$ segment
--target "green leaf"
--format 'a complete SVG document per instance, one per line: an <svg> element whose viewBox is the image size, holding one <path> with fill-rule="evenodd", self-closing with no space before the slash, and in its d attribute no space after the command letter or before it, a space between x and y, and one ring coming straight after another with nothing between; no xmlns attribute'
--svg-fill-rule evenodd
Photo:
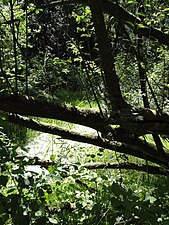
<svg viewBox="0 0 169 225"><path fill-rule="evenodd" d="M149 7L150 9L151 5L150 4L146 4L145 7Z"/></svg>
<svg viewBox="0 0 169 225"><path fill-rule="evenodd" d="M55 171L55 170L54 166L49 166L48 169L49 172L51 173Z"/></svg>
<svg viewBox="0 0 169 225"><path fill-rule="evenodd" d="M169 8L165 8L164 10L163 8L163 12L168 12L169 10Z"/></svg>
<svg viewBox="0 0 169 225"><path fill-rule="evenodd" d="M2 112L0 114L0 119L4 121L6 121L8 117L8 115L6 113Z"/></svg>
<svg viewBox="0 0 169 225"><path fill-rule="evenodd" d="M138 2L135 0L132 0L128 1L128 4L136 4Z"/></svg>
<svg viewBox="0 0 169 225"><path fill-rule="evenodd" d="M0 224L8 224L6 222L8 221L9 217L10 216L6 213L2 213L4 214L1 214L0 219Z"/></svg>
<svg viewBox="0 0 169 225"><path fill-rule="evenodd" d="M80 37L82 38L83 37L89 37L89 34L84 33L83 35L82 33Z"/></svg>
<svg viewBox="0 0 169 225"><path fill-rule="evenodd" d="M57 220L53 218L49 218L49 222L53 224L58 224L58 221Z"/></svg>
<svg viewBox="0 0 169 225"><path fill-rule="evenodd" d="M56 156L57 155L54 154L50 155L50 159L53 163L55 161L56 157Z"/></svg>
<svg viewBox="0 0 169 225"><path fill-rule="evenodd" d="M85 12L86 14L90 14L91 12L89 8L87 7L86 6Z"/></svg>
<svg viewBox="0 0 169 225"><path fill-rule="evenodd" d="M145 201L150 201L150 203L154 203L157 199L155 197L151 196L147 196L145 199Z"/></svg>
<svg viewBox="0 0 169 225"><path fill-rule="evenodd" d="M35 212L35 216L38 217L42 216L42 212L43 211L39 210Z"/></svg>
<svg viewBox="0 0 169 225"><path fill-rule="evenodd" d="M138 27L141 28L146 28L148 27L143 24L138 24Z"/></svg>
<svg viewBox="0 0 169 225"><path fill-rule="evenodd" d="M66 68L64 68L64 70L63 68L61 72L66 73L64 74L68 74L70 71Z"/></svg>
<svg viewBox="0 0 169 225"><path fill-rule="evenodd" d="M126 23L132 27L136 26L133 24L135 23L133 23L129 21L126 21L128 22Z"/></svg>
<svg viewBox="0 0 169 225"><path fill-rule="evenodd" d="M141 12L138 12L138 15L145 17L145 14Z"/></svg>
<svg viewBox="0 0 169 225"><path fill-rule="evenodd" d="M146 25L150 26L152 22L150 21L146 23L148 24Z"/></svg>

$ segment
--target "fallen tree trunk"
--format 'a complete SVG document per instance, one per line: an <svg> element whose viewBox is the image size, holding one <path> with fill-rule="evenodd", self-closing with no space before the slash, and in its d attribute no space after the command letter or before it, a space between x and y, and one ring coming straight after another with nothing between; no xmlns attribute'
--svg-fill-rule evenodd
<svg viewBox="0 0 169 225"><path fill-rule="evenodd" d="M36 130L58 135L64 138L72 140L91 144L113 150L121 153L125 153L131 155L157 163L168 168L169 156L167 152L162 153L157 151L156 146L149 143L138 137L141 129L143 134L148 134L154 130L160 135L161 127L156 126L163 121L163 126L166 125L166 130L168 130L168 114L164 113L163 114L155 113L147 109L137 109L137 115L121 115L118 117L115 113L114 117L107 119L102 117L96 109L80 109L82 108L68 106L46 102L24 97L5 95L0 95L0 110L7 112L6 119L10 122ZM27 115L35 117L50 118L78 124L95 129L99 134L88 135L70 131L60 127L47 124L28 118L23 117L18 115ZM156 125L149 127L149 123ZM119 125L119 127L113 127L113 125ZM123 126L121 126L123 121Z"/></svg>

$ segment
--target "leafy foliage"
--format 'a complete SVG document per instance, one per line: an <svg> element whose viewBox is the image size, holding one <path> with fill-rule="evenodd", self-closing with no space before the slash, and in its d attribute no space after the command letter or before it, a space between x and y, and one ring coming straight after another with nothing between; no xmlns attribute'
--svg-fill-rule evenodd
<svg viewBox="0 0 169 225"><path fill-rule="evenodd" d="M159 165L158 169L164 170L168 176L168 117L169 101L169 82L168 69L169 65L168 50L168 14L169 10L166 1L141 1L137 0L119 1L98 1L92 0L90 6L82 0L82 4L75 4L76 1L16 1L0 1L0 91L4 94L1 105L2 110L9 114L0 112L1 124L5 131L0 133L0 224L28 225L49 224L79 225L86 224L134 224L169 224L168 212L169 208L168 187L169 182L168 177L154 177L146 174L119 170L111 172L105 169L89 171L82 166L82 161L67 165L63 154L59 161L54 153L50 157L50 162L41 162L42 168L36 166L38 159L25 156L18 156L18 139L25 144L26 130L20 130L16 127L10 126L3 120L7 120L41 130L44 124L36 123L31 119L35 116L48 117L74 122L76 116L77 123L96 129L97 136L81 135L64 127L50 127L50 121L45 127L48 132L59 131L64 136L89 143L100 146L99 150L87 149L86 154L79 153L78 158L82 158L87 162L104 161L108 163L116 157L120 169L120 162L137 161L123 153L127 153L142 159L141 164L145 158L148 172L149 162ZM75 103L69 101L70 106L55 104L59 102L66 103L71 92L76 101L80 96L90 106L94 105L98 109L81 109L74 107ZM119 152L116 156L106 155L103 147ZM32 117L26 119L14 114L20 114ZM110 10L109 6L115 6L115 10ZM26 113L23 108L24 102L27 109ZM97 4L102 4L104 12ZM75 153L70 151L74 158ZM44 108L40 108L44 102Z"/></svg>
<svg viewBox="0 0 169 225"><path fill-rule="evenodd" d="M127 224L167 224L169 220L168 215L168 179L156 178L154 181L152 176L148 182L144 181L139 183L137 187L132 186L131 179L131 175L123 174L116 172L109 172L105 170L91 172L77 164L67 167L57 160L53 165L49 167L47 171L40 169L31 169L28 165L33 164L35 159L30 159L26 157L18 160L15 147L2 131L0 135L1 161L1 166L0 187L1 185L0 200L1 204L0 209L0 220L1 224L11 224L17 225L25 223L26 224L73 224L118 224L122 223ZM54 163L57 157L50 156ZM93 156L89 156L93 161Z"/></svg>

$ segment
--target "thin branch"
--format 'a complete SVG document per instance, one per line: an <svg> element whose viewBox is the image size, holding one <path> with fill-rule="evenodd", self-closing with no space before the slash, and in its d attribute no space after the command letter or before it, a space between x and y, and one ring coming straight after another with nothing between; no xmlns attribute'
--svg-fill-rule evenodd
<svg viewBox="0 0 169 225"><path fill-rule="evenodd" d="M169 176L169 170L166 170L160 167L148 165L139 164L129 163L120 163L116 164L112 163L104 163L100 162L98 163L94 163L90 164L90 163L82 165L83 166L88 169L120 169L131 170L135 170L139 171L146 172L149 174L155 174Z"/></svg>
<svg viewBox="0 0 169 225"><path fill-rule="evenodd" d="M149 99L148 101L147 84L147 78L146 71L142 54L141 53L142 45L142 41L138 35L137 55L136 53L136 55L138 62L139 74L140 78L140 82L141 90L142 94L143 104L145 108L150 108ZM161 140L158 134L152 134L152 136L156 145L158 151L162 153L164 153L163 145Z"/></svg>
<svg viewBox="0 0 169 225"><path fill-rule="evenodd" d="M148 174L152 174L169 176L169 170L165 170L167 169L161 167L148 165L140 164L128 163L130 162L122 163L110 163L96 162L94 163L87 163L80 165L83 167L91 170L96 169L117 169L134 170L138 171L147 172ZM27 163L27 165L37 165L42 167L46 169L48 169L49 166L54 166L55 164L54 162L47 160L41 160L41 159L37 157L23 156L18 156L13 160L16 162L18 162L14 160L24 160L25 157L29 159L29 160ZM63 167L66 168L67 168L73 165L73 166L76 165L75 163L73 164L67 164Z"/></svg>
<svg viewBox="0 0 169 225"><path fill-rule="evenodd" d="M25 80L26 90L26 94L29 95L28 84L28 11L27 7L28 3L28 0L25 0L25 8L26 6L25 13L25 17L26 29L25 27L26 31L25 30L26 34L26 45L25 60L25 64L26 68L25 71L26 69Z"/></svg>
<svg viewBox="0 0 169 225"><path fill-rule="evenodd" d="M10 0L10 4L11 16L11 24L12 28L13 42L14 59L15 61L15 94L19 93L18 92L18 76L17 78L18 73L18 69L17 54L16 44L15 31L15 26L14 17L13 4L12 0Z"/></svg>
<svg viewBox="0 0 169 225"><path fill-rule="evenodd" d="M160 104L159 106L158 100L155 94L151 84L150 83L150 82L147 76L146 75L146 80L149 88L152 96L154 100L156 106L159 111L161 111Z"/></svg>
<svg viewBox="0 0 169 225"><path fill-rule="evenodd" d="M90 127L94 129L101 130L103 130L103 128L107 123L105 118L102 118L100 114L98 109L83 108L65 105L63 105L57 102L54 103L41 100L36 100L33 98L28 98L23 96L19 96L0 94L0 109L3 111L9 112L17 114L24 115L39 117L54 119L56 119L64 121L82 125Z"/></svg>

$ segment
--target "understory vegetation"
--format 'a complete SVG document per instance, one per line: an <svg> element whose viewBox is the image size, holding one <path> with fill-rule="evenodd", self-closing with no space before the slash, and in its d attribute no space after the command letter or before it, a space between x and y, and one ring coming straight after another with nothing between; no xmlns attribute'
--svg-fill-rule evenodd
<svg viewBox="0 0 169 225"><path fill-rule="evenodd" d="M54 224L63 225L169 225L169 219L169 72L169 22L168 18L169 12L168 1L130 0L60 0L56 1L46 0L0 0L0 225L50 225Z"/></svg>
<svg viewBox="0 0 169 225"><path fill-rule="evenodd" d="M64 224L72 225L77 224L148 224L169 224L168 209L168 203L169 199L168 194L168 189L169 181L168 177L150 175L148 172L139 172L118 169L114 170L106 168L112 163L122 164L129 160L126 155L119 154L102 148L98 148L87 145L85 146L69 144L62 140L53 137L53 143L54 147L53 152L46 152L50 156L50 160L35 158L25 154L25 156L21 155L16 145L9 140L2 130L0 134L1 148L1 171L0 180L1 190L0 199L1 203L0 210L1 214L0 221L1 224ZM97 169L98 163L104 163L102 169ZM137 162L135 158L130 158L130 162ZM25 153L29 150L25 148ZM31 170L32 163L34 165ZM137 161L138 164L142 161Z"/></svg>

